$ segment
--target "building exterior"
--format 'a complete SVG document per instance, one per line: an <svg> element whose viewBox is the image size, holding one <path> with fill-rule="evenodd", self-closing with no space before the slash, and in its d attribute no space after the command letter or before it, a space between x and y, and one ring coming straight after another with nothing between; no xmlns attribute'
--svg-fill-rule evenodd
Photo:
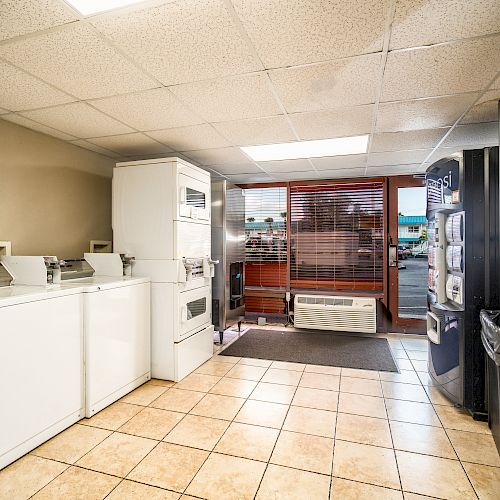
<svg viewBox="0 0 500 500"><path fill-rule="evenodd" d="M412 248L427 240L427 221L426 216L408 216L400 215L398 218L398 244L408 248Z"/></svg>

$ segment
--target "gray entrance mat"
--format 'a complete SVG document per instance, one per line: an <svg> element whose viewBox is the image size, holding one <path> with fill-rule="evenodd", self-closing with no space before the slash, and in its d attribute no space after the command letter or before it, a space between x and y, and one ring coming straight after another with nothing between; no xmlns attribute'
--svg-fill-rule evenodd
<svg viewBox="0 0 500 500"><path fill-rule="evenodd" d="M296 332L273 330L250 329L237 340L227 347L220 355L264 359L320 365L393 372L398 372L388 341L383 338L375 338L356 336L352 334L341 332L312 333L308 332Z"/></svg>

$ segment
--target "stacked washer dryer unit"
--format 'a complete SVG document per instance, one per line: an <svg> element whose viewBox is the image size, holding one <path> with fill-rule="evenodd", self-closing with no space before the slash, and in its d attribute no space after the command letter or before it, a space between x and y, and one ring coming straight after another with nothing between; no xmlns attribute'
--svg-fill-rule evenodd
<svg viewBox="0 0 500 500"><path fill-rule="evenodd" d="M136 256L132 269L132 276L150 276L152 284L152 353L152 377L168 380L179 381L212 356L213 352L213 327L211 319L211 278L214 273L214 263L211 259L211 193L210 174L178 158L164 158L159 159L119 163L115 166L113 178L113 216L114 250Z"/></svg>

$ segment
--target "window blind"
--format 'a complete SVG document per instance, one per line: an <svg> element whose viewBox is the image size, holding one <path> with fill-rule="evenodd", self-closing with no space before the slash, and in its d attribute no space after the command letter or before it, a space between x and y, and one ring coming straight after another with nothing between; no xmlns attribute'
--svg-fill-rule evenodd
<svg viewBox="0 0 500 500"><path fill-rule="evenodd" d="M290 189L290 285L292 290L321 290L332 291L336 290L351 291L361 290L377 292L383 292L384 210L384 181L371 181L334 182L321 184L291 184Z"/></svg>
<svg viewBox="0 0 500 500"><path fill-rule="evenodd" d="M287 187L263 187L244 190L245 202L245 296L246 310L250 312L260 312L279 313L284 310L284 303L278 292L285 290L287 282L287 242L286 219Z"/></svg>

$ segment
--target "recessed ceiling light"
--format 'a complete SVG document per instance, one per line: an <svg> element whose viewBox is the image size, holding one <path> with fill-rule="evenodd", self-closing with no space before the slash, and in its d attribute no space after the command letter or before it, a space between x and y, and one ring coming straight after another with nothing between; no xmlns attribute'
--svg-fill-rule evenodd
<svg viewBox="0 0 500 500"><path fill-rule="evenodd" d="M83 15L90 15L101 12L106 11L113 9L138 3L145 1L143 0L66 0L68 4L69 4L77 10Z"/></svg>
<svg viewBox="0 0 500 500"><path fill-rule="evenodd" d="M249 156L253 161L267 161L323 157L366 153L368 142L368 135L356 136L330 139L294 142L275 144L256 146L241 147L241 150Z"/></svg>

